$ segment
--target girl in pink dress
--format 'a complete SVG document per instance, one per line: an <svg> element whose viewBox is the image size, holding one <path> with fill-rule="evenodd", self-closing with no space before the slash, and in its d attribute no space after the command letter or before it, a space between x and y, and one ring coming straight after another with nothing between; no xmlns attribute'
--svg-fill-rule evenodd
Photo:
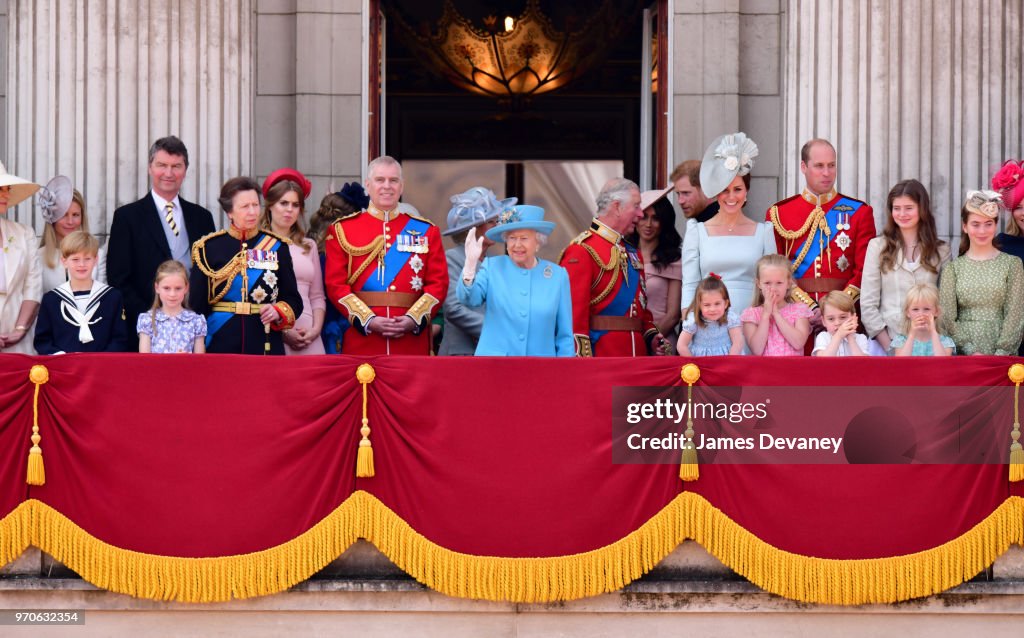
<svg viewBox="0 0 1024 638"><path fill-rule="evenodd" d="M259 222L261 227L289 240L289 248L298 289L303 303L302 315L297 317L293 328L282 333L286 355L302 355L325 354L325 348L320 336L323 327L326 310L326 299L320 262L315 241L306 237L307 224L304 215L305 201L311 190L311 184L301 172L291 168L282 168L270 174L263 184L265 207Z"/></svg>
<svg viewBox="0 0 1024 638"><path fill-rule="evenodd" d="M810 333L810 319L812 312L803 304L794 301L790 293L795 286L789 262L784 256L772 254L761 257L756 264L755 292L752 306L743 311L741 318L745 338L752 354L767 356L803 356L805 344Z"/></svg>

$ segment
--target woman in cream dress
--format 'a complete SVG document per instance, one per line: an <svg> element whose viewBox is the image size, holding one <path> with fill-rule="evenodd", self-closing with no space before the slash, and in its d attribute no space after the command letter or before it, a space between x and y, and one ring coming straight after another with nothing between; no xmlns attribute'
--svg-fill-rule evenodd
<svg viewBox="0 0 1024 638"><path fill-rule="evenodd" d="M32 229L7 218L9 209L32 195L40 186L9 174L0 163L0 329L0 353L14 353L33 354L31 330L41 300L41 277L36 235Z"/></svg>

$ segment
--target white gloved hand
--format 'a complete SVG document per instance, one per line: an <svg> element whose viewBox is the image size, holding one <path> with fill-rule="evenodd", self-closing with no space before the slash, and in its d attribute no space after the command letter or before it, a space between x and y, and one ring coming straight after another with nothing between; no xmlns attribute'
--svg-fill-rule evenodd
<svg viewBox="0 0 1024 638"><path fill-rule="evenodd" d="M481 257L484 251L483 249L484 237L476 237L476 227L470 229L467 235L465 246L466 259L462 275L464 280L471 281L475 278L475 273Z"/></svg>

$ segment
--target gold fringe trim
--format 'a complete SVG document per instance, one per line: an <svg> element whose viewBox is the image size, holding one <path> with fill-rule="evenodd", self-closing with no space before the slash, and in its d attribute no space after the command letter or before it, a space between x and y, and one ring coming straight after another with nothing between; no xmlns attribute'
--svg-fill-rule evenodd
<svg viewBox="0 0 1024 638"><path fill-rule="evenodd" d="M802 556L774 548L744 529L699 495L685 491L638 529L610 545L586 553L546 558L511 558L470 555L448 550L426 539L374 496L358 490L323 520L298 537L273 548L248 554L211 558L185 558L154 555L120 549L94 538L53 508L37 500L26 501L0 522L0 565L12 561L31 544L48 553L100 588L143 598L189 602L211 602L279 593L313 575L345 551L359 537L369 540L402 569L432 589L451 596L489 600L535 603L577 599L618 590L643 575L686 539L695 540L732 569L766 591L803 602L846 605L895 602L940 593L969 579L990 565L1013 544L1024 544L1024 497L1010 497L983 521L961 536L935 548L904 556L856 560L839 560Z"/></svg>

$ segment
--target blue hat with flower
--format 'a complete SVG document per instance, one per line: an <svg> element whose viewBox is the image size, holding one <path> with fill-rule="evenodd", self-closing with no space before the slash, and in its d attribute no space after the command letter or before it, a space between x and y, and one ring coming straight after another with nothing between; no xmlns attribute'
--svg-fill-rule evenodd
<svg viewBox="0 0 1024 638"><path fill-rule="evenodd" d="M517 199L513 197L502 200L498 200L495 194L488 188L478 186L473 187L462 193L453 196L449 199L453 205L448 214L447 219L448 229L441 234L445 236L453 235L484 223L494 220L517 203Z"/></svg>
<svg viewBox="0 0 1024 638"><path fill-rule="evenodd" d="M529 205L519 205L501 214L498 219L498 225L487 231L486 237L492 241L503 242L502 234L508 232L525 229L534 230L548 236L555 228L555 223L544 220L545 211L541 207Z"/></svg>
<svg viewBox="0 0 1024 638"><path fill-rule="evenodd" d="M701 190L707 198L713 198L726 189L735 177L749 174L759 153L757 145L742 132L723 135L713 141L706 151L702 160L700 171Z"/></svg>

